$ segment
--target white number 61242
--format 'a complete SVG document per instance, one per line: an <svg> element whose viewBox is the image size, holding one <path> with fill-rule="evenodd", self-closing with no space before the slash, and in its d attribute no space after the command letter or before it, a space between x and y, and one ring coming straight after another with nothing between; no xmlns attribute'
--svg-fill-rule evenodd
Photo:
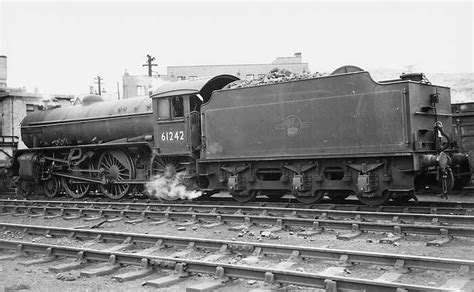
<svg viewBox="0 0 474 292"><path fill-rule="evenodd" d="M184 139L184 132L182 131L174 131L176 132L170 131L165 131L167 132L162 132L161 136L161 140L164 141L183 141Z"/></svg>

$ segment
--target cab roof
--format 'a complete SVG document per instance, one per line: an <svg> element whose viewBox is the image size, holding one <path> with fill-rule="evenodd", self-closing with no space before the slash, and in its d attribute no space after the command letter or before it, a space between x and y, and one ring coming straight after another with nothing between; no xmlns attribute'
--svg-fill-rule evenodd
<svg viewBox="0 0 474 292"><path fill-rule="evenodd" d="M205 101L209 99L212 92L216 90L222 89L225 85L240 79L232 75L224 74L211 77L207 77L199 78L192 80L184 80L167 83L162 85L156 89L152 93L151 98L162 98L172 96L180 95L197 94L201 94Z"/></svg>

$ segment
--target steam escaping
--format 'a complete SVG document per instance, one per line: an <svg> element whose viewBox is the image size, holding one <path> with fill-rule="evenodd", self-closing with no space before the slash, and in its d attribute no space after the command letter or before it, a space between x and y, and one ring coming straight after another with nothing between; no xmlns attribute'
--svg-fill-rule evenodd
<svg viewBox="0 0 474 292"><path fill-rule="evenodd" d="M151 198L167 200L168 201L172 201L180 199L185 200L191 200L199 197L202 195L202 191L187 190L184 182L184 178L185 172L181 172L176 174L171 177L164 175L158 175L154 177L154 179L146 184L146 187L148 194Z"/></svg>

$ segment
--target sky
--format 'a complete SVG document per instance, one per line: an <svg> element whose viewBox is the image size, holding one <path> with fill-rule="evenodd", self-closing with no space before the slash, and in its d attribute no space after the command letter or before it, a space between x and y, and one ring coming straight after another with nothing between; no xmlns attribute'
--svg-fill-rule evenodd
<svg viewBox="0 0 474 292"><path fill-rule="evenodd" d="M37 88L41 93L76 94L88 93L96 75L103 77L107 90L115 92L125 70L134 75L146 75L146 68L142 67L148 53L156 58L158 66L153 68L161 74L166 74L166 66L182 65L271 63L277 56L290 56L299 51L312 72L329 72L342 65L351 64L367 69L388 68L392 69L413 68L417 71L443 73L473 73L473 26L474 2L401 2L372 2L268 1L210 2L190 1L156 2L152 1L60 2L28 2L0 0L0 55L8 56L8 87L26 87L30 92Z"/></svg>

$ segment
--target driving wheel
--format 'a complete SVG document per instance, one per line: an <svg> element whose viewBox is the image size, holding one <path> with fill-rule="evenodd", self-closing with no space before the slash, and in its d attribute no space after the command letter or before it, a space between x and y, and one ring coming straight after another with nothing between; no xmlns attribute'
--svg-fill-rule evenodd
<svg viewBox="0 0 474 292"><path fill-rule="evenodd" d="M88 182L81 181L77 179L65 177L62 177L61 180L62 185L66 193L71 197L76 199L81 198L90 193L91 186L92 185ZM79 172L75 171L72 173L77 174L84 176L91 177L91 172ZM92 169L92 165L89 163L81 163L81 167L85 167L87 169ZM79 167L76 167L77 170Z"/></svg>
<svg viewBox="0 0 474 292"><path fill-rule="evenodd" d="M151 179L154 180L147 185L148 192L151 192L152 196L154 192L159 193L159 198L168 201L175 201L179 199L179 196L171 195L170 192L163 191L162 189L167 187L175 183L176 174L185 170L186 169L184 165L182 165L178 159L171 157L165 157L155 156L152 158L151 169ZM155 182L157 185L154 186Z"/></svg>
<svg viewBox="0 0 474 292"><path fill-rule="evenodd" d="M174 177L177 173L185 170L185 166L182 165L178 159L171 157L162 157L154 156L152 162L151 173L153 177L158 175L159 176L163 176L167 178L170 178Z"/></svg>
<svg viewBox="0 0 474 292"><path fill-rule="evenodd" d="M133 163L128 154L121 150L110 150L102 153L99 159L98 168L103 169L105 177L105 184L100 185L101 191L108 197L115 200L120 199L129 193L131 189L131 185L127 183L121 183L121 181L133 179L135 174Z"/></svg>

